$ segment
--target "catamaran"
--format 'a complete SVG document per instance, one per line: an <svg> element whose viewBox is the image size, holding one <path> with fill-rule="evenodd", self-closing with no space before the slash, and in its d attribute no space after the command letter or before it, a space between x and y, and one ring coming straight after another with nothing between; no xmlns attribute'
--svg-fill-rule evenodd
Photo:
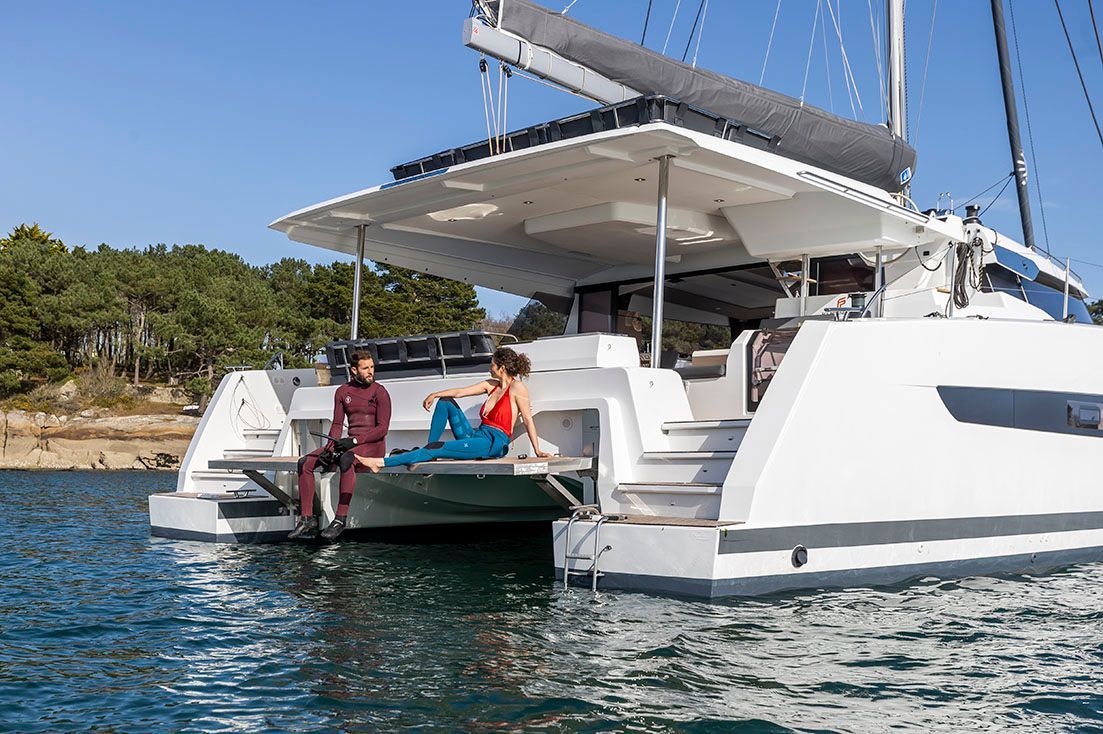
<svg viewBox="0 0 1103 734"><path fill-rule="evenodd" d="M483 54L601 103L589 112L514 131L488 129L488 139L394 167L394 181L295 211L270 225L293 240L355 256L356 279L350 338L329 346L329 372L272 369L230 373L220 383L181 466L177 490L149 498L153 535L235 543L284 539L296 519L295 463L329 426L335 382L345 379L351 350L370 351L394 404L388 447L420 446L429 427L422 398L485 374L496 338L480 331L374 340L358 334L359 274L365 258L532 298L565 318L563 334L511 345L531 358L534 421L549 459L537 458L522 432L504 460L436 461L359 476L348 523L352 529L462 526L533 520L551 523L555 567L561 582L710 597L1047 568L1103 556L1103 502L1091 482L1103 469L1103 383L1093 366L1103 360L1103 331L1091 325L1078 275L1033 245L1028 205L1021 207L1025 244L985 226L977 208L919 210L906 195L916 156L904 137L902 0L888 0L890 117L887 127L845 120L774 92L672 60L526 0L477 0L464 26L464 43ZM726 330L725 347L680 355L662 349L664 325L676 321ZM1001 62L1013 158L1023 160L1007 63ZM318 508L327 521L333 515L337 482L321 482ZM1001 61L1006 61L1001 0L991 0ZM479 406L471 399L460 403L473 419ZM1025 163L1016 187L1025 203ZM650 314L650 340L639 325Z"/></svg>

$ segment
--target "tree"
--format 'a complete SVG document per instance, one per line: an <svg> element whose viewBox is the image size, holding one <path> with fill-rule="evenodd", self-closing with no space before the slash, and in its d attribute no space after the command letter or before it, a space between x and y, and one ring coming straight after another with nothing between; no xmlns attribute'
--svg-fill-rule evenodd
<svg viewBox="0 0 1103 734"><path fill-rule="evenodd" d="M1088 309L1092 319L1093 323L1103 325L1103 299L1100 299L1088 304Z"/></svg>
<svg viewBox="0 0 1103 734"><path fill-rule="evenodd" d="M15 227L7 238L0 239L0 252L17 241L25 241L36 242L56 251L64 252L67 248L61 240L53 238L52 233L43 231L37 222L28 227L25 223Z"/></svg>

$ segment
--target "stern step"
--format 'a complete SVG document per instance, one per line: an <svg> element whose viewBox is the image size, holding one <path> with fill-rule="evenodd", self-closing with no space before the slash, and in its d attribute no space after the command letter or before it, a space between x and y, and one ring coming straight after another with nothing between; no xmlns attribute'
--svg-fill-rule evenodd
<svg viewBox="0 0 1103 734"><path fill-rule="evenodd" d="M233 449L227 449L223 451L223 459L229 459L260 457L272 457L273 448L235 448Z"/></svg>
<svg viewBox="0 0 1103 734"><path fill-rule="evenodd" d="M736 455L736 451L729 451L717 450L715 451L664 451L644 452L642 458L646 460L681 461L724 460L732 460Z"/></svg>
<svg viewBox="0 0 1103 734"><path fill-rule="evenodd" d="M721 493L723 484L713 483L690 482L642 482L638 483L622 483L618 485L618 491L636 494L659 494L703 496L717 495Z"/></svg>
<svg viewBox="0 0 1103 734"><path fill-rule="evenodd" d="M744 428L750 425L750 419L727 419L721 420L679 421L673 421L662 423L662 431L666 433L682 431L707 430L726 430Z"/></svg>

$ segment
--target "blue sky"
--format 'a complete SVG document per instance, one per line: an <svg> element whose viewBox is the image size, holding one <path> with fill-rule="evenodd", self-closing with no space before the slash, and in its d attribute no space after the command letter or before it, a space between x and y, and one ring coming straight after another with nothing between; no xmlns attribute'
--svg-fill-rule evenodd
<svg viewBox="0 0 1103 734"><path fill-rule="evenodd" d="M7 3L5 43L0 44L0 90L6 103L0 122L0 229L35 220L70 244L142 247L151 243L199 243L232 251L257 265L290 256L331 262L334 253L300 245L266 228L268 222L294 209L387 180L392 165L485 136L476 54L460 45L460 30L469 5L463 0L426 0L414 2L233 3L202 1L186 3L76 2ZM924 209L944 190L961 202L1011 171L988 0L941 0L923 89L932 0L908 2L908 62L912 136L921 154L912 195ZM1099 234L1088 214L1098 211L1103 158L1052 3L1045 0L1013 0L1042 186L1052 252L1103 264ZM783 0L764 78L765 85L808 101L852 117L831 15L811 35L817 8L827 14L827 0ZM774 1L709 0L697 64L752 81L759 80L776 5ZM869 16L882 0L839 0L841 31L867 121L883 120ZM510 128L545 121L592 105L569 95L518 77L510 88ZM639 40L648 0L577 0L569 14L617 35ZM1092 92L1103 106L1103 70L1084 3L1065 0L1063 7ZM662 49L678 0L654 0L646 45ZM1020 237L1014 195L1010 189L985 217L985 222ZM698 4L697 0L682 0L667 52L681 57ZM520 299L482 290L482 302L493 313L516 310ZM1103 295L1103 268L1077 267L1095 295ZM1032 190L1037 238L1044 243L1036 189ZM568 0L543 0L560 9Z"/></svg>

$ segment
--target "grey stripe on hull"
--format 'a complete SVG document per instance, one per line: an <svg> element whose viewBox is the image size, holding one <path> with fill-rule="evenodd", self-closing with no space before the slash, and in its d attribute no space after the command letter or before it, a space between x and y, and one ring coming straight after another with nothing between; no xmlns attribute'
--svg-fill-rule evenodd
<svg viewBox="0 0 1103 734"><path fill-rule="evenodd" d="M651 593L710 598L733 596L756 596L791 591L892 585L928 576L945 579L1019 572L1042 572L1069 565L1103 560L1103 545L1094 547L950 561L821 572L794 573L771 576L723 579L697 579L605 572L599 581L599 589L637 590ZM589 586L590 578L572 577L572 584ZM556 577L561 583L562 571L557 568Z"/></svg>
<svg viewBox="0 0 1103 734"><path fill-rule="evenodd" d="M253 500L231 501L221 500L218 504L219 517L224 519L261 518L277 517L288 514L286 509L280 502L273 500Z"/></svg>
<svg viewBox="0 0 1103 734"><path fill-rule="evenodd" d="M969 539L1097 529L1103 528L1103 512L1049 513L1047 514L848 523L721 531L718 553L725 554L789 550L800 544L812 549Z"/></svg>
<svg viewBox="0 0 1103 734"><path fill-rule="evenodd" d="M990 426L1094 437L1103 437L1103 432L1099 428L1070 425L1072 404L1086 403L1095 406L1103 405L1103 395L1031 390L965 386L949 386L939 385L936 389L945 407L957 421Z"/></svg>
<svg viewBox="0 0 1103 734"><path fill-rule="evenodd" d="M218 534L186 529L151 526L151 536L180 540L191 540L207 542L230 543L261 543L285 541L290 530L274 531L254 531Z"/></svg>

